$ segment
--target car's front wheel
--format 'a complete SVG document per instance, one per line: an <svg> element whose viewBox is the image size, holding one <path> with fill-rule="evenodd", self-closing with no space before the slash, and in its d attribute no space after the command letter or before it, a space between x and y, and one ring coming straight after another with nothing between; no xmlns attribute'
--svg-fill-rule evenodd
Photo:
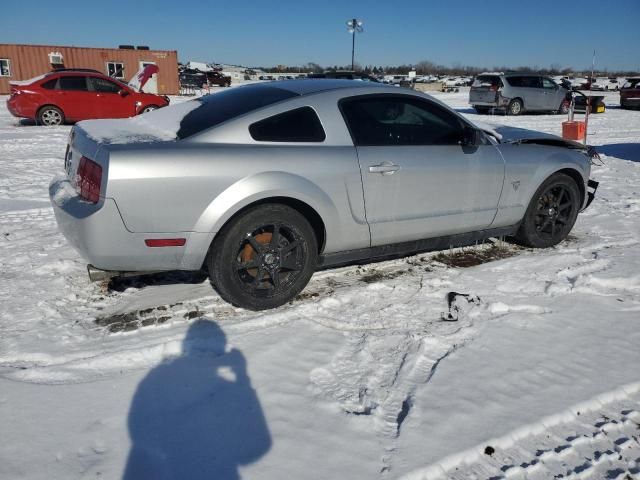
<svg viewBox="0 0 640 480"><path fill-rule="evenodd" d="M154 105L149 105L145 107L138 113L141 114L147 113L153 111L159 108L158 106Z"/></svg>
<svg viewBox="0 0 640 480"><path fill-rule="evenodd" d="M54 106L45 106L40 109L37 116L37 123L40 125L49 126L53 126L62 125L65 120L62 110Z"/></svg>
<svg viewBox="0 0 640 480"><path fill-rule="evenodd" d="M293 208L280 204L263 204L249 209L225 225L213 242L208 258L209 273L212 284L223 299L237 306L252 310L260 310L278 307L293 299L307 284L315 270L318 254L317 240L313 228L304 216Z"/></svg>
<svg viewBox="0 0 640 480"><path fill-rule="evenodd" d="M568 114L570 106L570 104L567 100L563 100L558 110L559 115L560 114L564 114L564 115Z"/></svg>
<svg viewBox="0 0 640 480"><path fill-rule="evenodd" d="M557 244L566 238L574 225L579 211L581 196L576 182L566 174L558 173L548 178L537 190L532 198L515 238L518 243L535 248L546 248Z"/></svg>

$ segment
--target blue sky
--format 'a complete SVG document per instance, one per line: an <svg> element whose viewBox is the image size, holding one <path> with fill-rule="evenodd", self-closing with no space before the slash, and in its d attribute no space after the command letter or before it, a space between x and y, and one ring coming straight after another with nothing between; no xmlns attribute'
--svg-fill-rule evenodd
<svg viewBox="0 0 640 480"><path fill-rule="evenodd" d="M356 37L356 61L361 64L382 65L409 64L424 60L451 66L457 64L485 67L502 66L514 67L524 65L546 67L555 64L581 69L590 67L593 50L596 49L596 67L603 69L640 70L640 0L582 0L578 2L555 0L455 0L450 2L428 0L376 1L224 1L172 1L93 2L69 0L58 2L33 0L26 2L12 2L3 9L4 19L0 42L109 47L125 44L148 45L152 48L178 50L180 60L212 61L255 66L292 65L314 62L324 65L350 64L351 40L344 22L354 16L364 21L364 32Z"/></svg>

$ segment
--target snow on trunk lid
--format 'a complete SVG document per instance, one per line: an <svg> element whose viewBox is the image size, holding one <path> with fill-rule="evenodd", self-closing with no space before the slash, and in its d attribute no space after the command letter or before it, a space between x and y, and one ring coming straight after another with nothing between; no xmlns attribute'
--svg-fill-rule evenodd
<svg viewBox="0 0 640 480"><path fill-rule="evenodd" d="M155 110L138 116L126 119L112 119L90 120L81 121L77 125L88 137L96 142L104 144L122 144L167 141L176 140L181 121L187 114L202 104L197 100L189 101Z"/></svg>

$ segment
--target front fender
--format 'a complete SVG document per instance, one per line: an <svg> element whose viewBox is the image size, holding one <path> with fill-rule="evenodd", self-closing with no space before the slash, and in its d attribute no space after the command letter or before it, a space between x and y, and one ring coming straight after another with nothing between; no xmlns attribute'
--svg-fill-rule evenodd
<svg viewBox="0 0 640 480"><path fill-rule="evenodd" d="M530 202L535 192L545 180L555 173L564 170L570 170L577 173L582 180L581 190L585 193L590 172L590 159L580 152L560 147L555 147L536 145L501 144L499 148L503 154L506 166L504 186L497 215L492 226L497 227L516 224L521 221ZM582 207L587 200L584 197Z"/></svg>

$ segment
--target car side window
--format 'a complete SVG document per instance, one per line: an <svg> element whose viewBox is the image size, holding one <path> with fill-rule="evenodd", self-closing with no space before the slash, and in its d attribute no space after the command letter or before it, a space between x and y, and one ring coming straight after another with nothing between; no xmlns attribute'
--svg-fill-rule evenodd
<svg viewBox="0 0 640 480"><path fill-rule="evenodd" d="M531 88L543 88L542 79L541 77L535 76L531 76L529 77L525 77L528 79L529 85L527 85Z"/></svg>
<svg viewBox="0 0 640 480"><path fill-rule="evenodd" d="M56 88L57 83L58 79L52 79L42 84L41 87L45 89L51 90L55 88Z"/></svg>
<svg viewBox="0 0 640 480"><path fill-rule="evenodd" d="M515 87L522 87L523 85L523 77L519 76L511 76L513 77L508 77L507 80L510 86Z"/></svg>
<svg viewBox="0 0 640 480"><path fill-rule="evenodd" d="M287 112L281 113L257 122L250 125L249 131L253 139L257 141L276 142L323 142L326 137L324 130L316 113L311 107L302 107Z"/></svg>
<svg viewBox="0 0 640 480"><path fill-rule="evenodd" d="M555 89L557 85L551 79L547 78L543 78L542 80L543 88L548 89Z"/></svg>
<svg viewBox="0 0 640 480"><path fill-rule="evenodd" d="M117 93L121 90L120 86L113 82L102 78L96 77L89 77L94 91L102 93Z"/></svg>
<svg viewBox="0 0 640 480"><path fill-rule="evenodd" d="M59 78L58 89L68 91L88 91L87 84L85 76L63 76Z"/></svg>
<svg viewBox="0 0 640 480"><path fill-rule="evenodd" d="M447 145L458 144L462 138L462 122L452 114L436 104L417 98L406 96L375 96L350 99L341 102L340 106L356 146L386 146Z"/></svg>

